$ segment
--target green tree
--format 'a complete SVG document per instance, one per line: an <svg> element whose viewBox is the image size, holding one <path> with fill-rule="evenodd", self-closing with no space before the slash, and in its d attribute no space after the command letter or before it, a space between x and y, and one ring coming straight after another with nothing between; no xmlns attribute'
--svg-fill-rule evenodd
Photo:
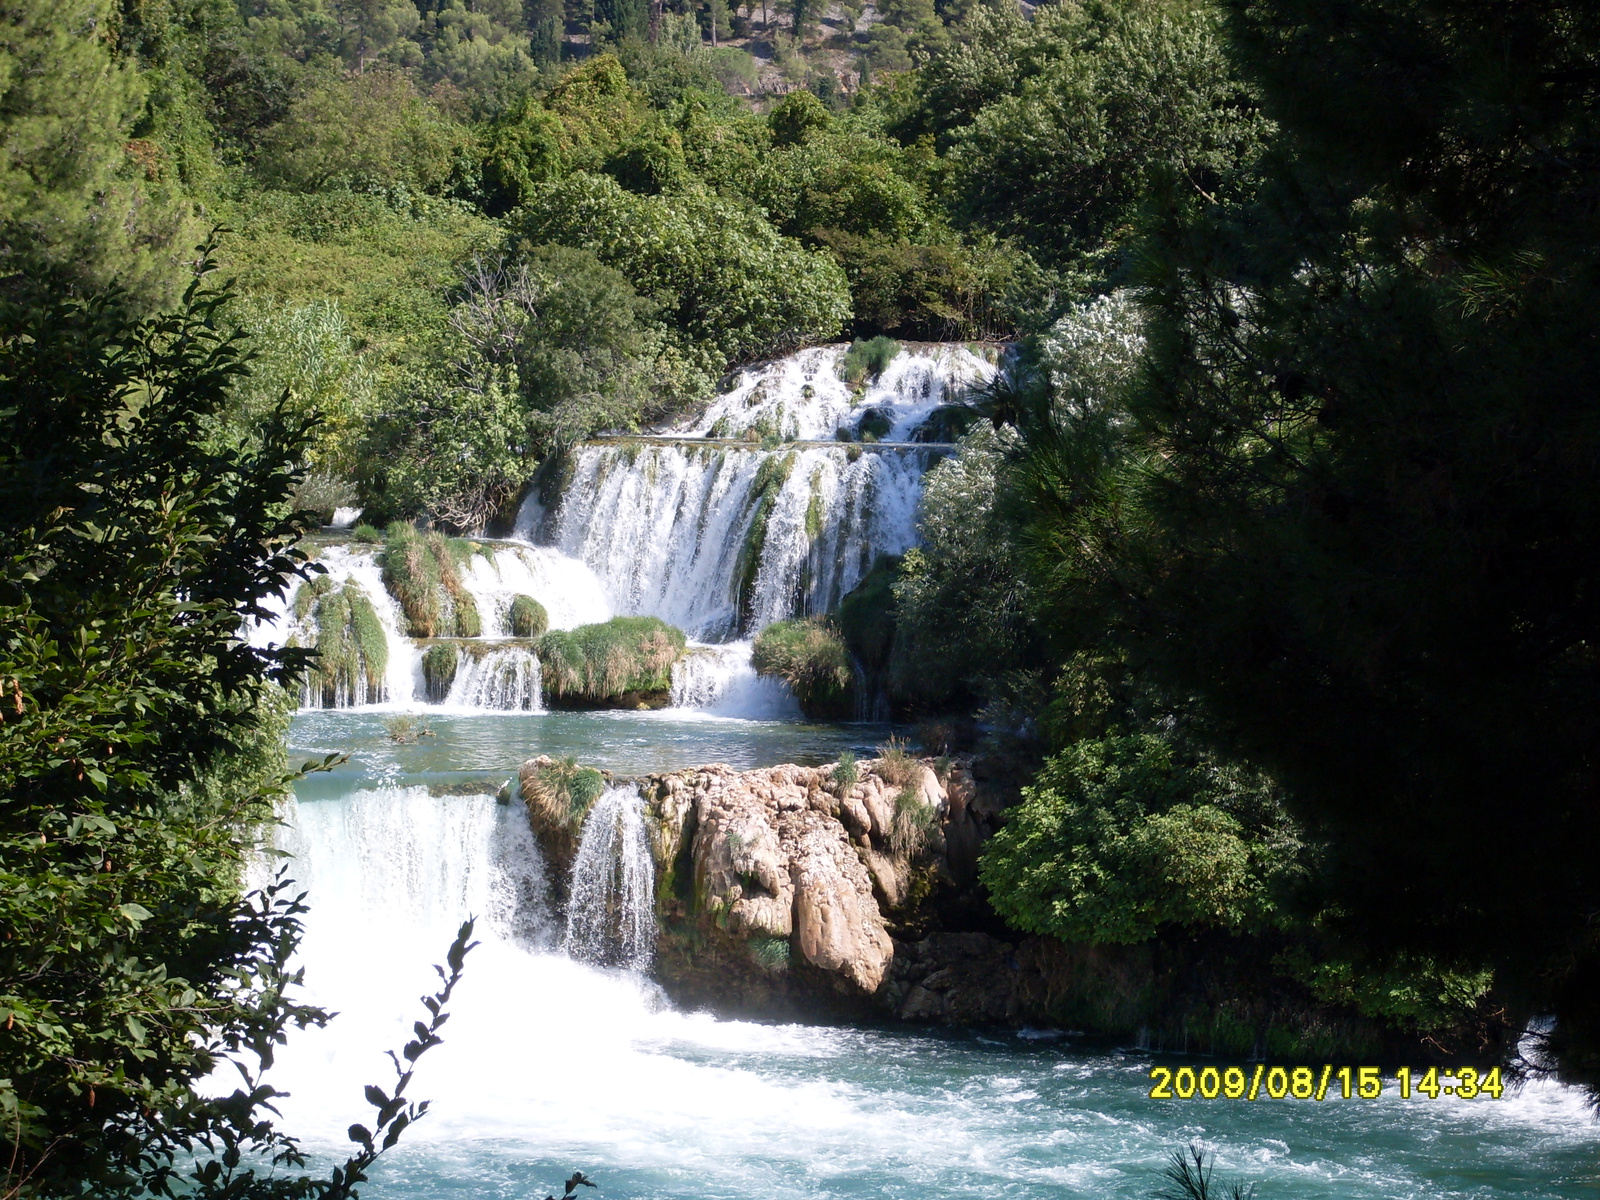
<svg viewBox="0 0 1600 1200"><path fill-rule="evenodd" d="M424 192L439 191L450 177L457 155L468 144L469 132L443 118L400 71L374 69L362 75L332 81L312 89L294 103L287 118L267 138L258 164L261 175L280 186L306 191L365 185L405 185Z"/></svg>
<svg viewBox="0 0 1600 1200"><path fill-rule="evenodd" d="M242 889L243 860L285 783L281 737L288 706L279 686L296 684L308 652L256 648L238 636L240 620L267 615L263 603L308 566L294 544L305 528L287 502L306 425L276 420L252 447L207 450L202 433L248 365L220 312L228 298L194 281L178 312L133 324L119 301L100 298L0 310L0 580L0 914L7 936L0 944L0 1104L7 1146L0 1178L7 1195L129 1197L171 1193L256 1200L345 1199L386 1143L424 1110L403 1100L408 1073L356 1155L323 1179L305 1176L299 1147L261 1118L275 1091L259 1079L289 1027L323 1023L327 1015L289 998L302 907L281 882L251 896ZM220 1065L238 1064L245 1085L230 1096L208 1100L192 1089ZM408 1062L437 1041L437 1021L405 1051ZM469 929L450 955L457 975ZM256 1174L264 1158L281 1170Z"/></svg>
<svg viewBox="0 0 1600 1200"><path fill-rule="evenodd" d="M1146 733L1083 740L1052 758L984 851L980 874L999 913L1018 928L1071 941L1133 943L1149 940L1164 926L1241 931L1261 928L1273 917L1277 890L1299 870L1298 844L1264 784L1177 749L1170 737Z"/></svg>
<svg viewBox="0 0 1600 1200"><path fill-rule="evenodd" d="M835 335L850 312L843 274L830 256L810 252L777 232L760 216L734 204L703 195L649 196L630 194L609 178L581 174L541 187L509 223L512 247L556 243L591 250L601 261L619 270L640 293L657 304L659 314L678 338L684 357L711 373L720 373L728 364L788 350Z"/></svg>
<svg viewBox="0 0 1600 1200"><path fill-rule="evenodd" d="M1557 1044L1574 1074L1593 1080L1600 1065L1600 960L1587 914L1600 902L1600 836L1592 646L1600 636L1587 575L1600 525L1593 471L1600 290L1593 191L1598 178L1596 29L1580 5L1503 6L1376 0L1333 8L1296 0L1241 0L1227 9L1235 60L1281 130L1262 162L1260 192L1234 202L1173 172L1154 198L1148 274L1150 357L1102 454L1042 434L1041 533L1051 548L1052 601L1106 629L1162 686L1201 698L1226 754L1267 767L1313 836L1333 847L1321 882L1350 929L1377 945L1446 961L1490 962L1522 1004L1558 1012Z"/></svg>
<svg viewBox="0 0 1600 1200"><path fill-rule="evenodd" d="M118 281L130 302L146 310L175 295L182 285L184 253L193 241L189 212L181 199L160 188L161 149L153 144L131 141L133 128L144 107L145 87L134 64L115 53L113 6L104 0L75 0L65 5L15 0L6 5L0 24L0 285L12 296L51 295L63 288L83 293Z"/></svg>

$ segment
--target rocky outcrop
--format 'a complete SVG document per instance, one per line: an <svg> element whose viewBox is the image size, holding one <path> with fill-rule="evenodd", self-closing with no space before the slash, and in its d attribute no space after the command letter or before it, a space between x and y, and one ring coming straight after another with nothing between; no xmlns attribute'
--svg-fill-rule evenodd
<svg viewBox="0 0 1600 1200"><path fill-rule="evenodd" d="M932 762L904 757L863 762L854 781L838 781L833 767L782 766L746 772L719 764L647 777L639 782L651 824L659 875L658 904L663 939L658 956L661 981L680 1002L709 1005L725 1011L773 1014L880 1011L890 996L897 935L914 932L932 897L956 891L958 877L971 877L985 817L966 764L946 764L942 776Z"/></svg>

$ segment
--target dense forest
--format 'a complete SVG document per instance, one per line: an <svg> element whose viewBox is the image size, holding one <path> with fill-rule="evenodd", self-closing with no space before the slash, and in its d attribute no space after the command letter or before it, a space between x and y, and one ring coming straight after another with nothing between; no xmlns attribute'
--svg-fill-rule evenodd
<svg viewBox="0 0 1600 1200"><path fill-rule="evenodd" d="M1399 0L1063 0L1022 11L1013 3L555 0L8 0L0 40L0 530L0 762L4 762L0 1091L11 1194L129 1194L164 1183L196 1147L231 1156L204 1195L339 1195L339 1182L247 1179L237 1146L296 1156L256 1120L269 1091L198 1109L186 1089L219 1058L248 1049L267 1062L288 1025L324 1019L283 999L297 912L286 896L242 897L240 856L286 774L280 683L307 669L305 651L251 651L232 632L303 559L295 540L336 507L462 533L502 522L538 470L599 430L636 430L696 410L732 367L825 341L890 347L899 339L1010 343L997 380L968 399L958 449L927 476L917 550L881 564L835 615L773 628L757 652L820 712L838 704L846 650L932 749L1007 761L1021 794L981 867L993 910L1014 928L1074 942L1173 946L1469 1059L1496 1060L1530 1017L1555 1015L1547 1052L1569 1080L1599 1079L1600 864L1596 564L1600 547L1600 30L1582 4Z"/></svg>

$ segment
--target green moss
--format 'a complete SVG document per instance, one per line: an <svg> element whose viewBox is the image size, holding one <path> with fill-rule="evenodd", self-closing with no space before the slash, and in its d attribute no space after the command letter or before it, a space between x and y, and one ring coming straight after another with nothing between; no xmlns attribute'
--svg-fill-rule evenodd
<svg viewBox="0 0 1600 1200"><path fill-rule="evenodd" d="M888 666L896 629L895 599L893 590L901 561L900 557L883 555L875 561L871 570L841 602L838 614L839 627L849 649L860 661L870 676L882 672Z"/></svg>
<svg viewBox="0 0 1600 1200"><path fill-rule="evenodd" d="M856 427L859 440L863 442L876 442L887 436L892 428L892 419L889 413L879 408L869 408L861 417Z"/></svg>
<svg viewBox="0 0 1600 1200"><path fill-rule="evenodd" d="M327 707L354 702L361 697L371 701L382 699L387 661L387 639L376 610L360 586L351 581L335 592L331 588L314 601L313 618L317 630L315 647L318 657L307 683Z"/></svg>
<svg viewBox="0 0 1600 1200"><path fill-rule="evenodd" d="M536 638L542 636L548 629L548 615L546 609L536 599L523 595L516 595L510 607L509 618L513 636L521 638Z"/></svg>
<svg viewBox="0 0 1600 1200"><path fill-rule="evenodd" d="M821 719L847 717L854 712L853 674L847 649L836 628L825 617L775 622L763 629L755 640L752 652L752 664L758 674L782 679L787 683L808 716Z"/></svg>
<svg viewBox="0 0 1600 1200"><path fill-rule="evenodd" d="M604 623L582 626L571 631L549 631L537 642L545 697L555 703L606 705L623 701L625 697L665 695L671 687L671 668L681 656L687 641L683 632L654 617L620 617Z"/></svg>
<svg viewBox="0 0 1600 1200"><path fill-rule="evenodd" d="M783 455L769 454L758 466L746 504L749 520L733 574L733 601L740 611L742 624L749 619L749 610L764 548L770 513L795 466L797 454L791 451Z"/></svg>
<svg viewBox="0 0 1600 1200"><path fill-rule="evenodd" d="M805 519L805 526L808 539L815 541L822 533L824 514L824 504L821 485L824 472L819 465L812 475L810 482L810 494Z"/></svg>
<svg viewBox="0 0 1600 1200"><path fill-rule="evenodd" d="M430 702L442 703L447 697L457 672L459 659L455 645L439 644L431 646L423 653L421 662L426 696Z"/></svg>
<svg viewBox="0 0 1600 1200"><path fill-rule="evenodd" d="M330 592L333 585L332 579L327 574L318 574L305 581L295 594L293 604L293 613L296 619L303 620L308 616L318 600Z"/></svg>
<svg viewBox="0 0 1600 1200"><path fill-rule="evenodd" d="M370 524L362 523L355 526L351 535L351 540L356 543L371 544L379 544L383 542L385 536L378 529Z"/></svg>

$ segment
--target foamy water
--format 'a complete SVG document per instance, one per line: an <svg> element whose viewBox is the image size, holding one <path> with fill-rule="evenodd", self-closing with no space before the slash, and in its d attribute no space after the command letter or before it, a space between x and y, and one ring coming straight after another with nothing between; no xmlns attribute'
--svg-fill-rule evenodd
<svg viewBox="0 0 1600 1200"><path fill-rule="evenodd" d="M576 963L557 951L562 924L543 899L543 868L519 809L483 796L436 797L418 787L368 790L294 806L282 842L312 898L304 956L311 995L341 1014L328 1029L294 1036L275 1073L288 1125L326 1153L342 1152L346 1125L367 1118L360 1087L390 1078L381 1051L403 1044L460 918L477 913L481 945L472 953L441 1045L423 1059L414 1093L435 1106L373 1178L371 1197L521 1197L545 1194L575 1167L602 1181L601 1197L964 1197L979 1191L1013 1197L1146 1197L1168 1150L1197 1138L1214 1147L1224 1173L1261 1181L1263 1197L1574 1197L1592 1187L1599 1136L1577 1093L1537 1084L1504 1101L1154 1102L1147 1099L1149 1056L1084 1046L1078 1038L996 1032L881 1031L727 1022L675 1011L645 978Z"/></svg>

